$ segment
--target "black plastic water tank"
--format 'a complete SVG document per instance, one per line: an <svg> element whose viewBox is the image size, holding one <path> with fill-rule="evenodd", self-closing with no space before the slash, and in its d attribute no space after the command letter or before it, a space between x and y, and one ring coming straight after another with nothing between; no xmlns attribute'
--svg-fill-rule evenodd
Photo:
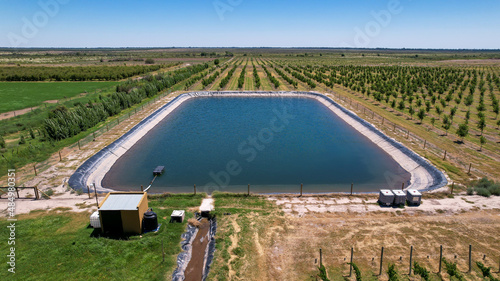
<svg viewBox="0 0 500 281"><path fill-rule="evenodd" d="M157 214L151 209L148 210L148 211L144 213L143 222L143 231L145 232L155 230L158 226Z"/></svg>

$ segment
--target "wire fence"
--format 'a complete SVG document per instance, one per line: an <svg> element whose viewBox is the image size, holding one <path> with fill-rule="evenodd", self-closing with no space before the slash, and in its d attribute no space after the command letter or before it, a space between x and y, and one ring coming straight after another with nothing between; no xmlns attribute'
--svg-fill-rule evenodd
<svg viewBox="0 0 500 281"><path fill-rule="evenodd" d="M130 108L124 113L115 117L111 118L99 126L97 129L87 136L81 139L77 142L69 146L71 148L79 147L81 149L88 144L96 140L96 139L123 122L127 122L136 117L136 115L141 113L144 109L148 109L151 105L170 94L170 91L163 93L144 103Z"/></svg>
<svg viewBox="0 0 500 281"><path fill-rule="evenodd" d="M428 141L428 140L411 133L409 129L401 126L376 113L367 107L356 101L350 98L329 89L328 93L335 99L341 102L343 106L347 107L359 114L363 114L371 123L379 128L384 128L387 133L391 133L407 140L405 141L413 144L418 147L418 149L432 154L441 159L448 161L465 170L469 173L473 172L482 176L492 176L476 167L462 155L451 153ZM438 129L432 127L432 130L441 133ZM348 89L349 93L354 95L356 94ZM401 113L403 117L408 118L405 114Z"/></svg>
<svg viewBox="0 0 500 281"><path fill-rule="evenodd" d="M400 248L394 249L383 247L379 248L377 252L353 247L349 249L344 247L340 248L330 247L320 249L312 256L308 256L316 267L320 262L327 267L340 267L346 272L350 272L350 262L366 267L379 274L390 264L394 264L401 272L406 269L408 274L412 274L413 263L417 262L425 267L432 272L437 273L446 271L442 260L443 258L452 263L456 263L459 270L463 272L471 272L476 265L476 262L480 262L487 267L490 267L492 272L500 273L500 255L493 256L488 254L481 250L475 251L471 244L468 248L464 246L465 252L457 252L455 247L443 247L442 245L431 249L427 248L421 251L417 247L410 246L406 251L402 252Z"/></svg>

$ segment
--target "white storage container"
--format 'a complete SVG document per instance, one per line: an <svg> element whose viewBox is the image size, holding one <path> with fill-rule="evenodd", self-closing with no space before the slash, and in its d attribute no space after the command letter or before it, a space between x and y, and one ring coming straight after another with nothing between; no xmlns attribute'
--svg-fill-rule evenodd
<svg viewBox="0 0 500 281"><path fill-rule="evenodd" d="M99 216L99 212L97 211L95 211L95 212L91 214L90 219L90 225L94 228L101 228L101 225Z"/></svg>
<svg viewBox="0 0 500 281"><path fill-rule="evenodd" d="M390 190L382 189L384 190L380 190L379 197L379 203L382 205L386 206L390 206L393 204L394 200L394 193Z"/></svg>
<svg viewBox="0 0 500 281"><path fill-rule="evenodd" d="M421 203L422 194L417 190L415 189L408 189L406 199L408 203L408 205L412 205L419 206Z"/></svg>
<svg viewBox="0 0 500 281"><path fill-rule="evenodd" d="M185 211L183 210L174 210L171 215L171 222L183 222L185 215Z"/></svg>
<svg viewBox="0 0 500 281"><path fill-rule="evenodd" d="M392 190L392 191L394 194L394 205L404 205L406 201L406 195L404 191L400 190Z"/></svg>

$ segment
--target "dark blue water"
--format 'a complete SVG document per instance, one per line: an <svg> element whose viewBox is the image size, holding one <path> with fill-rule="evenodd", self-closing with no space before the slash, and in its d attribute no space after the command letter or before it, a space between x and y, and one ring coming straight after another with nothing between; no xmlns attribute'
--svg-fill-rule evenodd
<svg viewBox="0 0 500 281"><path fill-rule="evenodd" d="M318 101L305 98L277 98L212 97L191 99L176 109L136 144L117 161L103 180L103 186L119 190L139 190L142 184L145 188L153 178L152 171L157 165L165 166L165 173L154 181L151 192L192 192L195 183L198 191L211 192L215 190L238 192L246 192L247 184L251 184L251 191L264 193L285 192L300 192L300 184L304 183L304 192L348 192L353 182L355 192L374 191L383 188L399 188L402 182L407 182L410 177L392 158L374 144L343 121Z"/></svg>

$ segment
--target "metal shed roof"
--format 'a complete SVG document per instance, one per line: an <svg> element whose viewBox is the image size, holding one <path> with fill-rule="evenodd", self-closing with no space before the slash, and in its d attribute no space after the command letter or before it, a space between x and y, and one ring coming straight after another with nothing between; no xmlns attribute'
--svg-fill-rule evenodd
<svg viewBox="0 0 500 281"><path fill-rule="evenodd" d="M394 196L394 194L391 190L383 189L379 191L381 192L379 193L381 193L387 196L392 196L390 195Z"/></svg>
<svg viewBox="0 0 500 281"><path fill-rule="evenodd" d="M100 209L101 211L112 210L137 210L140 202L142 198L145 194L110 194L106 200L103 204Z"/></svg>

